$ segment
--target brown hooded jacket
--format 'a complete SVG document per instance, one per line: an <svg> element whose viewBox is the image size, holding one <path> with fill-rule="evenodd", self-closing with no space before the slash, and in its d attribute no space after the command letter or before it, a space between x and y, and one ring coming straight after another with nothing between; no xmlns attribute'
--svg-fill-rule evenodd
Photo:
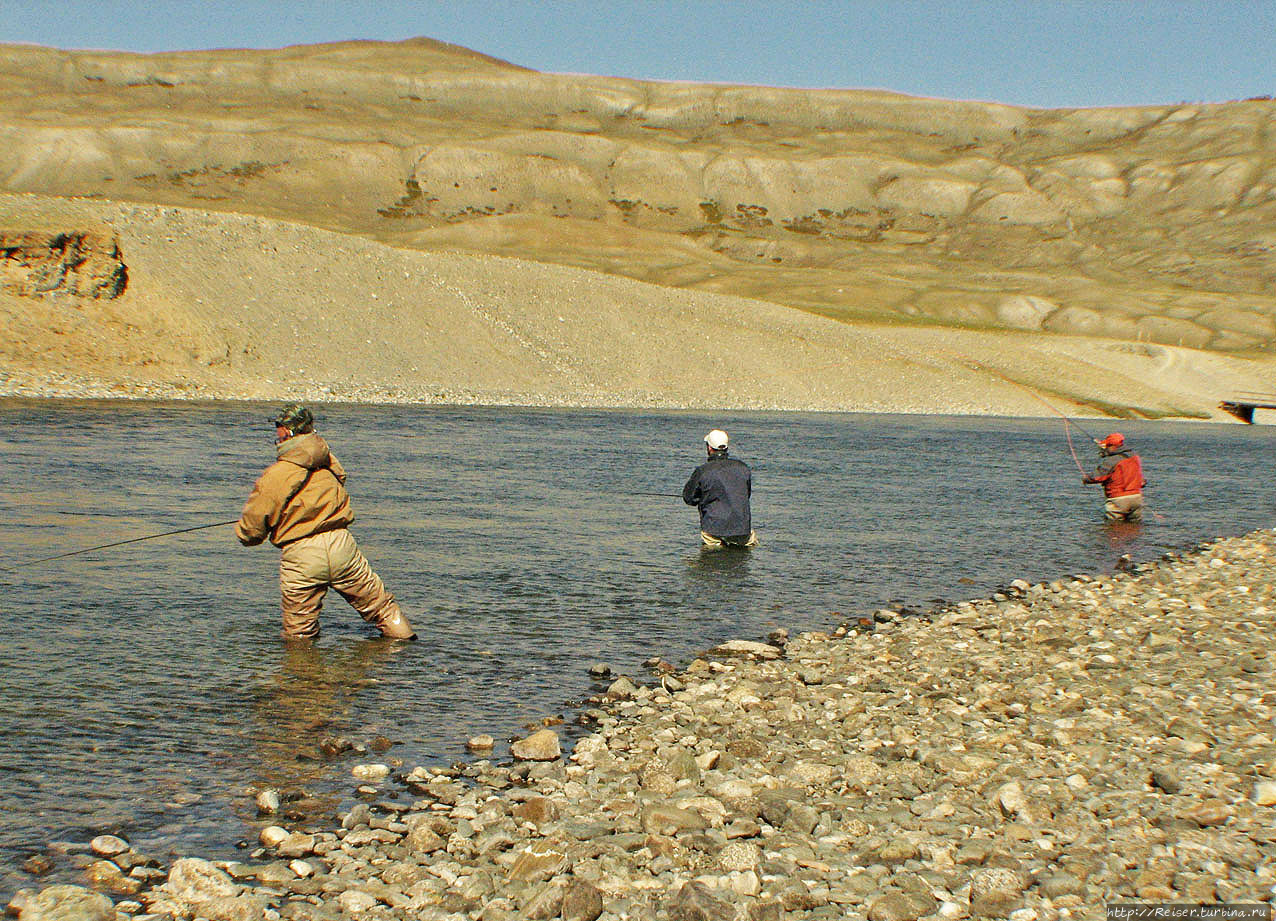
<svg viewBox="0 0 1276 921"><path fill-rule="evenodd" d="M346 473L321 436L311 433L291 437L277 446L277 461L265 470L256 482L235 530L238 541L247 546L257 545L268 537L278 547L307 536L348 526L355 519L345 487Z"/></svg>

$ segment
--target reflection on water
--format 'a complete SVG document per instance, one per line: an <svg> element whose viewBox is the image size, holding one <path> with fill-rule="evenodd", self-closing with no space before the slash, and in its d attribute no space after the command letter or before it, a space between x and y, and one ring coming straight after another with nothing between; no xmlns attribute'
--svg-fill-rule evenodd
<svg viewBox="0 0 1276 921"><path fill-rule="evenodd" d="M379 681L378 673L390 658L407 650L405 644L378 637L347 640L336 647L326 647L314 642L284 642L280 662L269 683L253 689L251 710L253 721L247 733L256 756L247 773L262 786L273 788L286 795L306 793L329 770L325 762L336 753L333 742L359 729L352 718L356 696Z"/></svg>
<svg viewBox="0 0 1276 921"><path fill-rule="evenodd" d="M1143 526L1141 522L1119 521L1103 522L1103 532L1112 548L1124 552L1122 548L1128 545L1133 547L1142 534Z"/></svg>
<svg viewBox="0 0 1276 921"><path fill-rule="evenodd" d="M1160 519L1108 526L1094 490L1080 486L1058 421L744 413L724 414L341 406L321 409L317 425L349 471L357 540L423 637L417 644L386 644L342 605L329 605L315 646L280 642L276 550L240 548L226 527L30 566L21 562L101 543L230 518L238 512L255 477L272 458L261 406L0 402L0 797L0 880L9 888L32 883L17 865L52 840L83 841L113 830L159 858L185 852L228 858L259 824L250 790L277 787L297 814L327 817L347 804L356 760L443 764L464 757L464 740L483 731L501 739L593 692L586 666L600 660L636 677L649 656L678 662L724 639L763 637L772 629L822 627L894 602L925 611L931 599L983 595L1010 581L1110 570L1123 554L1140 561L1209 537L1270 524L1276 481L1265 475L1276 430L1233 426L1122 423L1144 459ZM672 493L702 459L702 432L721 425L754 474L753 514L762 544L752 551L700 549L696 513ZM343 737L372 751L334 755L326 741ZM57 877L73 878L71 863L59 857Z"/></svg>

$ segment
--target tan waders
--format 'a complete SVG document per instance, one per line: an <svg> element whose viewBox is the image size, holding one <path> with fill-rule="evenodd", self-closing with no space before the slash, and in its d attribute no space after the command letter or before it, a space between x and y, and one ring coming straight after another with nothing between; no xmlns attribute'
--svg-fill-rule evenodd
<svg viewBox="0 0 1276 921"><path fill-rule="evenodd" d="M725 547L751 548L758 545L758 539L755 531L751 530L748 535L743 535L727 537L717 537L701 530L701 535L703 546L710 549L721 549Z"/></svg>
<svg viewBox="0 0 1276 921"><path fill-rule="evenodd" d="M1105 518L1109 521L1124 521L1137 522L1143 519L1144 500L1142 494L1135 494L1107 498L1105 502Z"/></svg>
<svg viewBox="0 0 1276 921"><path fill-rule="evenodd" d="M394 598L367 562L349 531L343 527L294 540L281 548L280 579L284 637L289 638L311 638L320 633L319 616L327 589L333 588L352 605L364 620L377 626L384 636L397 639L409 639L416 637Z"/></svg>

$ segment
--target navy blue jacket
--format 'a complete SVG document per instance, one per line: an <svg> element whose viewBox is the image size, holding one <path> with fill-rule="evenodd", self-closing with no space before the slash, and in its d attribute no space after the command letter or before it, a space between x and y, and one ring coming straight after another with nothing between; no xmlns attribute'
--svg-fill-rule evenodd
<svg viewBox="0 0 1276 921"><path fill-rule="evenodd" d="M751 470L744 462L729 458L725 452L712 457L694 471L682 491L685 504L698 506L701 530L715 537L743 537L751 533Z"/></svg>

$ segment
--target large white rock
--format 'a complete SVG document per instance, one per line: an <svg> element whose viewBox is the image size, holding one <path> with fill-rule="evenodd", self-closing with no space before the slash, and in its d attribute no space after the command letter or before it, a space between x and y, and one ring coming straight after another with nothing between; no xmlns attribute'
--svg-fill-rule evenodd
<svg viewBox="0 0 1276 921"><path fill-rule="evenodd" d="M1027 798L1020 784L1016 782L1009 782L998 788L996 798L1001 811L1008 817L1014 817L1023 812L1027 805Z"/></svg>
<svg viewBox="0 0 1276 921"><path fill-rule="evenodd" d="M263 846L269 848L276 848L290 836L288 830L280 826L272 825L262 829L259 835L259 843Z"/></svg>
<svg viewBox="0 0 1276 921"><path fill-rule="evenodd" d="M366 782L378 782L384 780L390 773L389 765L378 763L360 764L352 767L352 774L356 779Z"/></svg>
<svg viewBox="0 0 1276 921"><path fill-rule="evenodd" d="M209 861L197 858L181 858L174 862L170 870L168 879L163 888L176 900L192 904L196 904L216 898L232 897L238 894L240 887L224 872Z"/></svg>
<svg viewBox="0 0 1276 921"><path fill-rule="evenodd" d="M57 885L46 888L30 899L24 901L18 915L19 921L115 921L115 908L110 898L80 886L66 885Z"/></svg>
<svg viewBox="0 0 1276 921"><path fill-rule="evenodd" d="M281 800L278 792L272 789L266 789L257 794L255 801L257 808L259 814L272 814L279 811L281 804Z"/></svg>
<svg viewBox="0 0 1276 921"><path fill-rule="evenodd" d="M368 893L358 890L345 890L337 898L337 902L344 913L351 916L357 916L365 913L376 907L378 903L377 899Z"/></svg>
<svg viewBox="0 0 1276 921"><path fill-rule="evenodd" d="M126 852L131 848L128 842L116 836L110 835L101 835L92 839L90 847L94 854L103 857L110 858Z"/></svg>
<svg viewBox="0 0 1276 921"><path fill-rule="evenodd" d="M764 660L779 659L783 653L780 649L767 643L743 640L730 640L719 645L710 650L711 654L722 656L741 656Z"/></svg>
<svg viewBox="0 0 1276 921"><path fill-rule="evenodd" d="M1256 784L1254 790L1253 799L1256 804L1262 806L1267 806L1276 805L1276 781L1264 781Z"/></svg>
<svg viewBox="0 0 1276 921"><path fill-rule="evenodd" d="M542 761L550 761L558 759L561 755L561 751L559 739L556 733L548 729L543 729L524 739L514 742L511 746L511 753L517 760Z"/></svg>

